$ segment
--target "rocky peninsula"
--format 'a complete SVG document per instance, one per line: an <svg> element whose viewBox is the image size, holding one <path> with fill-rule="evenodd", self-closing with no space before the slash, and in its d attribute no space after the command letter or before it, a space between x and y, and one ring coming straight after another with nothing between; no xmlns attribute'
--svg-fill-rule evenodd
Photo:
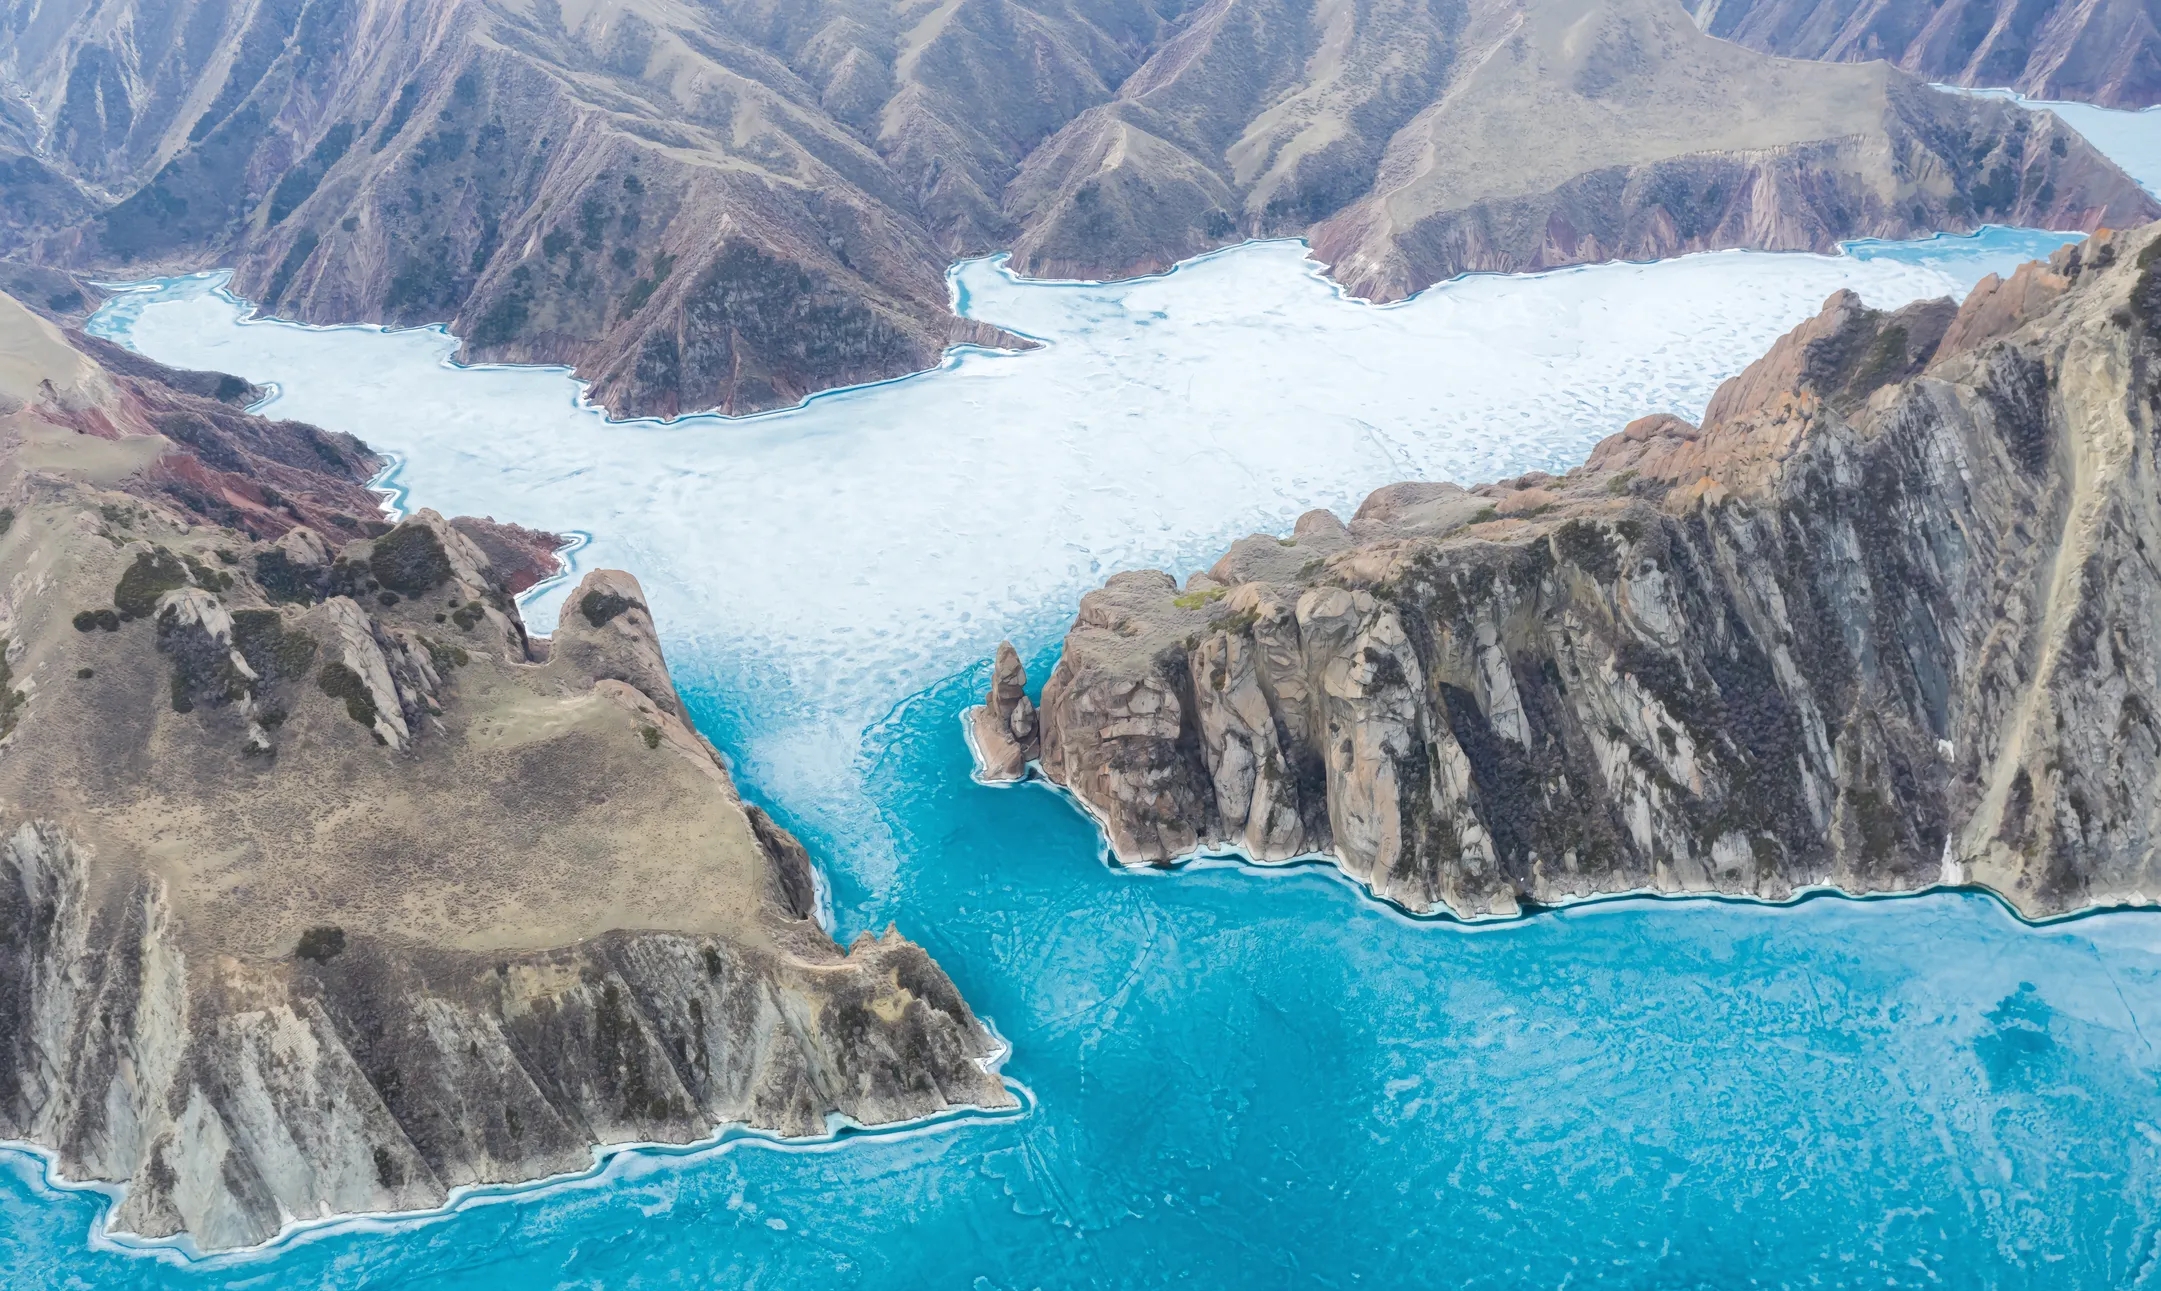
<svg viewBox="0 0 2161 1291"><path fill-rule="evenodd" d="M1774 900L1820 885L1862 894L1978 884L2034 917L2161 896L2154 821L2161 802L2161 518L2161 226L2095 236L1970 294L1881 313L1844 291L1716 393L1700 425L1648 416L1600 443L1582 468L1484 484L1403 483L1375 492L1349 522L1313 511L1288 538L1251 536L1182 586L1158 571L1120 573L1085 598L1037 709L1026 704L1019 659L1004 652L989 704L969 716L990 777L1014 778L1029 761L1100 819L1118 863L1165 864L1198 853L1236 853L1267 863L1316 854L1405 908L1484 918L1611 892L1724 893Z"/></svg>
<svg viewBox="0 0 2161 1291"><path fill-rule="evenodd" d="M457 1186L526 1180L587 1168L595 1144L698 1141L728 1123L809 1136L837 1115L870 1125L1013 1100L992 1069L1000 1047L925 951L892 931L839 947L814 919L815 881L805 848L736 792L721 756L688 724L637 581L615 570L587 574L549 639L530 636L511 594L534 579L553 540L511 525L419 514L386 525L363 486L375 459L356 440L245 413L246 382L169 370L56 328L0 295L0 1137L49 1149L67 1178L125 1183L112 1226L145 1237L184 1235L204 1250L260 1244L297 1219L439 1206Z"/></svg>

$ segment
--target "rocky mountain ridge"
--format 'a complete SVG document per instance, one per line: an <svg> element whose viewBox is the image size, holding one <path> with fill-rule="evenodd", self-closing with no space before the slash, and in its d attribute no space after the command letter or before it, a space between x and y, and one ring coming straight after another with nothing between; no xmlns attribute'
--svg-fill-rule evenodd
<svg viewBox="0 0 2161 1291"><path fill-rule="evenodd" d="M2161 37L2153 7L2144 0L2110 0L2081 4L2016 2L2007 0L1700 0L1692 6L1697 23L1711 34L1765 52L1790 57L1858 62L1881 59L1931 81L1981 88L2011 88L2040 99L2080 101L2112 108L2139 108L2161 102Z"/></svg>
<svg viewBox="0 0 2161 1291"><path fill-rule="evenodd" d="M51 1150L64 1176L125 1183L113 1227L215 1250L264 1243L296 1219L441 1206L453 1188L578 1172L599 1143L700 1141L727 1124L820 1135L835 1115L868 1125L1013 1102L993 1068L1002 1051L933 960L895 931L838 947L815 920L816 878L803 846L736 793L724 760L687 722L637 581L615 570L586 574L550 638L529 636L511 592L530 580L546 535L421 511L393 525L372 519L364 445L239 412L245 384L98 351L0 296L0 1135Z"/></svg>
<svg viewBox="0 0 2161 1291"><path fill-rule="evenodd" d="M1971 229L1987 222L2081 229L2153 218L2161 207L2060 122L1932 93L1902 72L1775 60L1701 35L1674 0L1533 0L1310 6L1275 0L1147 0L1081 8L1056 0L979 0L888 6L829 0L783 12L628 0L567 8L550 0L384 0L5 0L0 94L0 251L122 276L231 263L239 294L300 321L449 322L472 359L569 363L615 413L753 412L829 387L930 367L949 342L1026 343L951 313L944 271L954 256L1010 248L1020 272L1105 277L1152 269L1249 236L1311 235L1317 254L1356 294L1390 300L1467 269L1508 270L1727 246L1826 250L1843 238Z"/></svg>
<svg viewBox="0 0 2161 1291"><path fill-rule="evenodd" d="M1406 908L1484 918L1608 892L1721 892L1776 900L1815 885L1869 893L1973 883L2035 917L2161 897L2154 822L2161 797L2161 666L2145 643L2161 638L2161 474L2161 226L2094 237L1970 294L1880 313L1845 291L1717 392L1699 427L1665 415L1644 418L1601 443L1581 469L1481 486L1404 483L1374 493L1349 523L1314 511L1290 538L1250 537L1182 587L1161 572L1120 573L1085 598L1037 707L1026 710L1019 661L1002 653L992 700L969 717L988 778L1013 778L1028 759L1099 818L1118 863L1163 864L1200 852L1238 852L1264 863L1317 854Z"/></svg>

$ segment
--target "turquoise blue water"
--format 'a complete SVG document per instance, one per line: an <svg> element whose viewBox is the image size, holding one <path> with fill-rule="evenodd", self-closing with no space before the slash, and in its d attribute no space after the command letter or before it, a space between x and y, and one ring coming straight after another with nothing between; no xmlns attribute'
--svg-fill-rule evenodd
<svg viewBox="0 0 2161 1291"><path fill-rule="evenodd" d="M267 1258L186 1266L92 1247L97 1197L46 1191L27 1157L0 1171L0 1279L15 1287L633 1287L1480 1286L2137 1286L2155 1281L2161 1123L2161 918L2119 913L2030 929L1984 897L1960 894L1866 902L1823 897L1783 909L1703 901L1608 903L1488 928L1414 921L1371 902L1321 868L1120 873L1103 864L1094 830L1049 790L975 785L954 715L985 680L978 670L913 698L872 731L861 771L907 865L877 896L832 867L843 928L897 920L925 943L1015 1046L1007 1072L1033 1095L1026 1114L813 1150L742 1144L700 1157L630 1157L607 1179L387 1230L320 1233Z"/></svg>

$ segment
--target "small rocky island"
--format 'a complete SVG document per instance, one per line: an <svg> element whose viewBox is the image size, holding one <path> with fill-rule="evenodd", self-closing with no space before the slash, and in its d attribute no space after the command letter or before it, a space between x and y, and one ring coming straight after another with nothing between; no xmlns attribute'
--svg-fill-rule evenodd
<svg viewBox="0 0 2161 1291"><path fill-rule="evenodd" d="M438 1206L456 1186L526 1180L588 1168L596 1143L696 1141L733 1122L799 1136L824 1132L833 1113L870 1125L1014 1101L992 1068L1000 1048L925 951L891 931L842 949L814 919L815 881L803 846L736 793L719 754L688 724L636 580L611 570L585 576L550 639L530 638L512 596L552 566L550 536L423 511L391 527L363 486L375 461L357 440L241 411L256 392L238 379L172 371L51 325L0 295L0 1104L0 1135L52 1151L65 1177L125 1183L114 1228L219 1249L263 1243L293 1219Z"/></svg>
<svg viewBox="0 0 2161 1291"><path fill-rule="evenodd" d="M1813 885L1866 893L1980 884L2033 917L2160 897L2161 642L2161 226L2094 237L1970 294L1878 313L1844 291L1714 396L1701 424L1648 416L1600 443L1582 468L1479 486L1408 483L1381 489L1349 521L1309 512L1289 538L1248 537L1182 587L1162 572L1123 572L1086 597L1035 709L1016 656L1002 650L989 703L968 716L986 778L1017 778L1031 761L1100 819L1117 862L1160 865L1198 853L1237 853L1265 863L1318 854L1403 907L1482 918L1609 892L1728 893L1776 900Z"/></svg>

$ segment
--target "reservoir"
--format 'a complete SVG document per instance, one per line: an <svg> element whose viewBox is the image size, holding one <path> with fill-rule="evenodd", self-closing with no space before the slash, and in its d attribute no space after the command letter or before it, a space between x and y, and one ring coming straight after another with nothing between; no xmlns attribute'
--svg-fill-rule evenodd
<svg viewBox="0 0 2161 1291"><path fill-rule="evenodd" d="M38 1158L0 1153L0 1266L36 1285L339 1287L1312 1285L1355 1286L2136 1285L2152 1276L2161 1226L2161 919L2119 911L2033 928L1972 893L1766 905L1693 899L1607 901L1490 927L1407 918L1318 867L1121 872L1103 863L1096 829L1050 791L975 784L955 716L981 693L994 643L1013 637L1040 678L1078 595L1118 568L1194 569L1246 531L1280 532L1310 506L1346 513L1381 483L1562 469L1639 414L1699 415L1714 388L1842 286L1880 307L1964 290L2064 241L2054 233L1991 231L1817 256L1730 253L1450 283L1386 309L1342 299L1290 243L1249 243L1157 278L1110 284L1023 283L985 260L954 269L957 306L1045 344L1022 354L961 351L938 370L750 419L608 422L560 371L449 366L449 335L253 322L214 276L167 280L119 295L95 329L158 359L276 385L269 412L352 432L393 456L396 501L580 534L577 565L627 567L644 580L680 687L752 796L805 837L826 876L839 937L893 923L924 944L1007 1041L1025 1112L799 1146L741 1138L700 1153L623 1153L592 1179L472 1200L445 1215L312 1229L263 1254L201 1261L123 1251L99 1231L100 1195L51 1186Z"/></svg>

